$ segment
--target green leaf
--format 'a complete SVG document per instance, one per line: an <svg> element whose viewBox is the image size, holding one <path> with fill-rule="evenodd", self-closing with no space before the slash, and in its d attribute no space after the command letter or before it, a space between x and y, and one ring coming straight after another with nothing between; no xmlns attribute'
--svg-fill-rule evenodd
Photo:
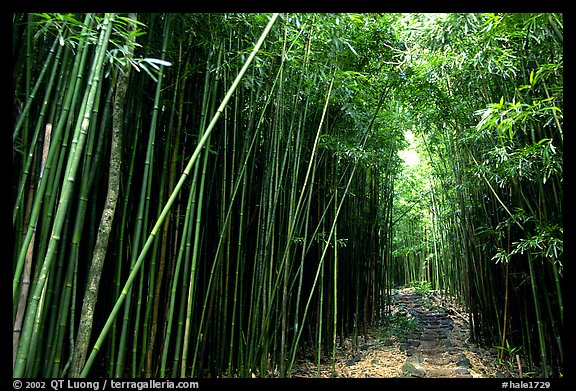
<svg viewBox="0 0 576 391"><path fill-rule="evenodd" d="M153 82L157 82L158 80L147 68L144 64L145 63L141 63L139 64L142 69L155 81Z"/></svg>
<svg viewBox="0 0 576 391"><path fill-rule="evenodd" d="M153 64L157 64L165 66L172 66L172 63L170 62L159 59L151 58L145 58L141 60L144 61L148 63L158 69L160 69Z"/></svg>
<svg viewBox="0 0 576 391"><path fill-rule="evenodd" d="M350 49L354 54L357 58L358 56L358 54L357 53L348 41L344 41L344 42Z"/></svg>
<svg viewBox="0 0 576 391"><path fill-rule="evenodd" d="M141 27L146 27L146 24L136 19L134 19L126 17L118 16L117 19L118 20L122 21L136 25L143 26Z"/></svg>

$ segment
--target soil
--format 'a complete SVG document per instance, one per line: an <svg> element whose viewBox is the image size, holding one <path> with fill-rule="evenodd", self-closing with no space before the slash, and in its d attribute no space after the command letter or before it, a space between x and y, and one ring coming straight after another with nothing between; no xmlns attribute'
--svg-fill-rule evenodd
<svg viewBox="0 0 576 391"><path fill-rule="evenodd" d="M374 327L364 336L358 336L358 344L353 344L352 336L339 343L334 374L332 370L331 360L323 360L318 371L318 366L314 359L300 359L292 372L292 377L302 378L317 377L368 378L396 378L400 377L421 378L472 378L519 377L513 367L498 360L498 351L481 347L469 340L469 325L466 311L455 301L441 296L438 291L419 291L412 288L406 288L393 292L391 314L397 319L408 318L415 327L406 331L396 329L396 335L383 334L382 327Z"/></svg>

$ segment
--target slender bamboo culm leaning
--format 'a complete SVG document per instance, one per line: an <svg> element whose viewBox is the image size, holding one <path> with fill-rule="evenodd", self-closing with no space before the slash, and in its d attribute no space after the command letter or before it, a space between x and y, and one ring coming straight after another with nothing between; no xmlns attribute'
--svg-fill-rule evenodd
<svg viewBox="0 0 576 391"><path fill-rule="evenodd" d="M232 96L240 81L256 55L277 18L280 13L274 13L256 44L253 50L228 91L218 109L204 133L190 159L184 171L164 207L151 232L125 284L121 294L113 308L92 350L79 377L87 377L96 356L123 302L125 297L133 282L155 237L178 194L196 161L204 145L208 139L226 105Z"/></svg>

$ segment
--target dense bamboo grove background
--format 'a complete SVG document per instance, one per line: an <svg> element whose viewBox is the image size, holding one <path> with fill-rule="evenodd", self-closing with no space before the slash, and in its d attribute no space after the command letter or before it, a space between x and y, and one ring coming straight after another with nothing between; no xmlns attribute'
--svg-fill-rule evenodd
<svg viewBox="0 0 576 391"><path fill-rule="evenodd" d="M563 375L562 325L563 227L562 219L563 83L563 17L556 14L280 14L14 14L13 19L13 340L15 377L105 376L109 377L290 376L297 356L312 355L317 363L332 359L343 337L358 335L385 320L392 287L423 282L461 299L470 311L472 337L509 355L521 352L529 369L542 377ZM402 149L419 152L420 165L406 164L399 153Z"/></svg>

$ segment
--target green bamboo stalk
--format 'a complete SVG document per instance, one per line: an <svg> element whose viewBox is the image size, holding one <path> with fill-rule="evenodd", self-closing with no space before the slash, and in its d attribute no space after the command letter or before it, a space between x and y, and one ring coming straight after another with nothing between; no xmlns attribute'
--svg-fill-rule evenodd
<svg viewBox="0 0 576 391"><path fill-rule="evenodd" d="M51 183L52 162L61 149L60 145L63 130L67 120L68 114L71 108L75 107L74 103L79 93L81 79L82 81L84 66L88 53L87 46L81 41L78 48L82 55L76 57L70 78L72 82L68 87L62 109L62 114L53 132L51 146L46 161L46 165L37 191L34 197L34 201L25 238L22 242L16 263L13 280L13 298L15 298L18 290L20 277L24 266L24 261L28 247L36 228L42 205L42 200L48 184ZM85 19L85 23L86 29L90 28L91 17L89 13Z"/></svg>
<svg viewBox="0 0 576 391"><path fill-rule="evenodd" d="M19 23L23 24L26 17L28 25L25 27L26 35L25 72L25 86L24 97L30 97L30 90L32 67L31 53L32 51L32 34L33 18L31 14L25 15L14 15L14 21L20 16ZM30 203L33 199L34 187L31 183L35 180L34 177L30 180L30 189L25 211L20 213L14 213L13 218L13 224L16 234L15 249L20 248L20 242L23 238L23 228L28 225L31 209ZM28 137L29 121L27 117L24 121L24 130L22 140L22 146L28 146ZM16 38L17 35L21 39L21 34L14 34L13 47L13 58L17 58L16 48L18 40ZM14 209L18 208L20 204L20 195L19 193L14 204ZM18 109L20 114L23 106L22 102L18 100ZM33 149L37 147L35 138L30 144ZM28 161L24 169L26 175L29 168ZM20 183L27 182L22 177ZM18 86L18 81L13 85ZM32 160L28 158L26 160ZM17 25L18 23L13 24Z"/></svg>
<svg viewBox="0 0 576 391"><path fill-rule="evenodd" d="M91 190L98 175L96 175L102 155L102 148L112 94L112 89L109 89L105 102L105 106L102 117L104 119L100 125L100 131L96 131L96 122L92 120L88 143L86 149L85 160L83 170L86 174L82 176L82 181L80 185L78 206L73 226L73 230L70 248L70 253L67 260L68 265L74 265L77 261L79 254L80 243L85 224L87 223L86 210L89 200ZM59 312L55 299L54 301L54 307L51 312L51 316L60 318L59 323L60 327L57 330L58 335L53 338L49 338L49 340L54 339L58 341L57 349L48 344L47 350L53 356L57 355L60 351L63 341L64 334L60 335L62 329L66 326L67 314L69 310L68 303L66 308ZM63 275L68 277L71 286L72 268L68 267L68 272L64 270L63 256L68 245L68 241L63 241L60 257L61 261L58 267L58 278ZM92 113L93 118L97 118L99 107L99 98L97 98ZM97 146L94 149L96 134L98 134ZM51 291L50 296L60 296L60 293L55 294ZM66 281L63 290L67 291ZM54 369L57 378L58 369ZM67 295L69 300L70 295L68 291ZM58 282L55 286L59 286Z"/></svg>
<svg viewBox="0 0 576 391"><path fill-rule="evenodd" d="M113 126L112 133L109 171L108 176L109 180L104 209L100 221L96 243L93 251L91 264L83 302L81 315L70 374L71 377L78 377L83 366L87 352L91 333L95 307L100 285L100 280L108 245L109 238L115 213L120 183L119 182L122 154L122 129L124 122L124 109L125 99L131 66L124 72L120 72L116 84L116 92L114 100ZM129 14L130 19L137 20L136 14ZM136 31L134 24L131 31ZM132 50L129 45L129 56Z"/></svg>
<svg viewBox="0 0 576 391"><path fill-rule="evenodd" d="M158 275L151 274L156 281L150 279L150 286L154 288L154 283L156 284L155 289L148 290L155 293L152 301L150 301L152 305L152 318L150 322L150 332L146 357L146 362L145 377L152 377L152 363L156 338L158 318L159 304L162 286L164 282L163 279L167 247L169 224L165 224L162 236L162 245L159 264L157 269L155 265L151 266L152 272L157 270ZM175 165L172 163L170 173L162 175L162 182L160 188L159 203L162 203L164 199L164 190L166 187L163 183L167 177L167 189L170 190L173 185L175 173ZM164 31L166 42L168 36L170 36L171 27L170 18L167 16ZM167 170L168 160L170 156L168 152L168 147L170 144L169 137L167 137L165 158L164 162L165 170ZM174 144L173 147L172 161L175 161L178 149ZM160 59L165 60L165 52L164 50ZM179 128L177 128L176 141L179 137ZM170 133L174 133L171 126L169 126ZM173 118L174 108L171 111L171 118ZM153 262L157 258L153 256ZM163 44L163 48L168 46ZM176 98L176 94L174 94L174 99Z"/></svg>
<svg viewBox="0 0 576 391"><path fill-rule="evenodd" d="M189 285L195 283L196 270L195 265L191 273L192 243L192 234L193 230L189 229L186 236L185 251L185 260L183 276L184 276L181 287L181 291L180 306L178 318L178 326L176 339L176 343L173 356L172 377L176 377L181 368L180 364L181 351L183 343L187 343L184 336L188 327L187 323L191 315L186 311L186 307L189 300ZM187 213L186 218L187 221L195 221L196 203L196 185L197 173L193 174L192 183L189 196L190 202L190 209ZM191 277L195 280L190 281Z"/></svg>
<svg viewBox="0 0 576 391"><path fill-rule="evenodd" d="M188 227L188 221L185 220L183 233L179 233L179 225L175 224L173 244L173 252L171 259L175 259L174 266L169 268L169 275L167 279L172 287L167 292L170 301L169 308L165 313L166 318L164 322L165 328L164 333L161 333L162 337L161 346L161 357L159 362L160 370L160 376L165 377L168 350L170 346L170 339L172 331L172 326L174 318L174 310L179 276L186 243L186 238ZM175 145L182 145L180 132L182 126L184 97L188 73L186 72L189 66L189 58L187 55L184 66L178 66L177 75L178 80L173 97L173 110L171 110L169 126L170 131L174 128L174 119L176 116L176 134L174 135ZM170 169L169 190L173 185L173 179L177 169L176 167L180 149L175 147L171 156ZM180 221L182 201L180 197L174 219L176 222ZM180 42L178 59L178 64L182 64L182 42ZM186 208L185 219L189 212L188 209L191 201L189 196ZM180 243L178 246L178 238L180 237Z"/></svg>
<svg viewBox="0 0 576 391"><path fill-rule="evenodd" d="M237 326L236 321L237 313L239 318L238 323L239 327L238 332L238 338L239 350L242 345L241 337L243 332L242 327L241 315L243 312L241 306L241 298L238 298L242 291L243 281L240 277L243 273L243 265L242 258L244 254L244 246L242 246L244 234L244 213L246 200L247 184L247 174L244 172L240 177L242 185L242 191L240 203L240 208L238 220L238 238L236 249L236 266L234 280L234 287L231 322L231 333L229 349L229 353L227 371L229 376L231 376L233 372L233 356L235 339ZM238 354L238 360L242 361L241 354ZM238 363L241 373L242 369L242 364Z"/></svg>
<svg viewBox="0 0 576 391"><path fill-rule="evenodd" d="M133 376L136 377L140 373L144 373L144 377L152 377L152 356L150 352L154 350L154 345L157 327L154 325L157 321L158 311L157 302L161 293L157 283L162 280L160 275L163 271L166 253L167 239L162 238L154 243L150 259L149 271L147 273L147 282L145 281L145 264L140 275L140 281L137 305L136 306L136 318L132 352L133 352ZM165 198L166 183L168 179L168 163L170 143L168 139L164 147L158 197L158 214ZM149 175L146 196L145 218L144 227L148 227L148 220L150 216L153 179L153 175ZM140 332L141 317L140 313L143 306L142 293L145 285L147 285L147 290L145 310L143 321L142 332ZM136 343L140 334L142 335L142 342ZM170 226L169 222L163 226L165 230ZM141 348L139 353L137 344L139 344Z"/></svg>
<svg viewBox="0 0 576 391"><path fill-rule="evenodd" d="M19 345L21 329L28 297L31 276L32 255L34 244L35 234L31 240L27 251L24 271L22 281L22 285L16 317L13 328L13 366L15 363L17 350ZM41 174L46 164L46 157L50 142L51 126L49 123L46 128L44 140L43 155L40 170Z"/></svg>
<svg viewBox="0 0 576 391"><path fill-rule="evenodd" d="M132 346L131 350L132 354L131 369L131 376L134 378L140 377L144 370L144 363L146 355L148 321L150 313L149 310L151 308L150 301L147 301L146 310L142 321L142 309L144 305L143 301L144 293L144 286L146 285L145 272L146 274L145 266L143 266L139 278L139 282L137 289L134 318L132 322L134 326L132 333ZM152 251L151 259L155 259L157 255L157 249L156 245ZM147 193L149 194L151 186L151 178L148 181ZM153 276L155 272L151 264L149 274ZM140 337L142 334L142 340L140 343ZM141 347L141 351L138 350L139 346ZM143 226L148 226L145 222ZM146 208L149 206L146 203ZM128 319L127 324L130 319Z"/></svg>
<svg viewBox="0 0 576 391"><path fill-rule="evenodd" d="M527 257L533 300L538 334L538 338L540 350L540 365L542 366L543 376L545 378L549 377L547 356L546 352L547 348L547 343L545 338L544 327L541 313L540 304L538 293L537 283L533 263L532 254L528 252Z"/></svg>
<svg viewBox="0 0 576 391"><path fill-rule="evenodd" d="M246 229L243 223L245 214L245 206L250 198L248 182L248 173L254 171L254 161L252 152L259 134L261 121L254 126L256 119L256 112L251 110L247 129L254 131L245 133L244 147L242 153L242 159L243 163L239 166L239 176L243 179L236 182L236 187L242 184L242 192L240 204L240 213L238 225L238 239L236 259L237 266L235 280L234 304L233 309L233 323L232 330L234 330L235 315L238 313L238 322L239 326L238 333L238 360L237 365L238 373L244 376L251 372L251 368L248 368L247 362L249 362L245 348L246 342L242 318L244 305L244 280L240 277L247 269L243 261L247 255L248 251L245 246L247 236L251 223L255 217L255 213L259 209L257 205L252 213L252 217L248 216ZM256 91L251 91L249 102L250 107L254 106L255 102L259 101L262 93L262 86L260 85ZM231 348L229 360L229 375L232 370L232 346L234 334L232 334ZM267 99L261 114L260 120L262 120L270 99ZM235 189L230 198L230 208L232 208L236 194ZM246 328L250 329L250 317ZM249 161L253 162L251 166L248 165Z"/></svg>
<svg viewBox="0 0 576 391"><path fill-rule="evenodd" d="M33 51L32 40L33 15L29 13L27 15L27 21L28 25L26 28L26 75L25 96L28 97L31 95L32 71L32 49ZM28 136L29 118L26 118L24 124L23 123L24 128L23 135L23 144L26 145L28 140Z"/></svg>
<svg viewBox="0 0 576 391"><path fill-rule="evenodd" d="M130 270L132 271L137 263L138 251L141 251L144 241L142 234L143 229L148 226L148 218L152 180L152 168L154 161L155 144L158 118L160 107L160 99L164 76L164 66L161 66L158 80L156 84L154 99L154 103L146 152L146 157L142 179L142 185L139 196L130 263ZM128 339L128 330L130 322L130 314L133 296L132 289L122 290L121 297L128 296L128 300L124 309L123 318L115 370L115 377L122 377L124 373L125 362L128 349L127 343ZM138 356L142 357L142 364L145 354L138 354L138 339L140 335L140 305L142 296L144 281L143 274L140 279L140 283L138 291L136 307L136 322L134 322L132 350L132 375L136 377L140 367L138 363ZM168 34L163 38L162 48L163 52L166 52ZM168 24L168 16L164 24ZM80 374L80 378L86 376ZM143 338L148 337L145 334ZM149 310L145 316L149 314ZM91 358L94 352L92 351Z"/></svg>
<svg viewBox="0 0 576 391"><path fill-rule="evenodd" d="M226 235L221 235L215 252L214 261L210 272L210 276L206 290L207 292L211 293L211 285L216 275L215 271L221 256L221 249L223 248ZM245 159L241 167L240 175L244 174L253 150L258 140L259 133L259 126L257 126L256 130L246 154ZM237 181L231 196L230 205L227 211L226 216L222 224L224 227L228 226L228 222L231 217L233 209L232 206L236 197L241 182ZM204 296L199 329L202 329L206 315L206 310L208 307L208 300L214 296L210 294ZM249 356L247 360L249 363L253 363L253 354L255 354L255 349L251 349L249 352ZM194 357L197 357L197 353L202 337L198 335ZM256 326L256 321L252 325ZM195 276L195 272L191 277ZM191 301L191 297L187 300ZM250 322L248 326L250 330ZM194 269L196 266L192 265ZM249 319L253 319L250 316Z"/></svg>
<svg viewBox="0 0 576 391"><path fill-rule="evenodd" d="M140 133L138 130L142 128L141 123L141 110L138 109L135 122L136 124L134 134L130 134L132 139L131 154L127 176L125 190L123 197L124 201L122 207L122 217L120 221L127 222L128 218L130 195L130 191L132 188L132 183L136 158L136 154ZM120 285L122 266L122 261L124 254L125 224L121 224L119 228L118 241L118 255L116 261L117 266L114 281L114 286L113 297L117 297L120 293ZM116 337L117 321L115 320L112 326L112 337L109 346L110 357L108 369L108 376L113 377L116 366ZM138 108L143 107L139 104L135 104Z"/></svg>
<svg viewBox="0 0 576 391"><path fill-rule="evenodd" d="M146 195L148 191L149 183L150 170L153 160L154 140L156 136L156 126L151 126L148 139L145 164L142 180L142 187L140 192L135 225L134 226L134 234L132 244L132 249L130 267L132 271L137 261L137 255L140 248L141 235L144 224L144 212L146 201ZM129 300L124 308L123 318L115 370L115 377L122 377L124 369L127 348L126 344L131 303L132 294L132 290L130 289L123 294L129 296ZM159 90L157 88L157 97Z"/></svg>
<svg viewBox="0 0 576 391"><path fill-rule="evenodd" d="M320 281L318 307L318 316L317 314L318 322L317 329L316 351L317 376L320 378L321 374L322 342L323 320L324 316L323 312L324 300L324 274L325 264L322 260L319 265L320 273ZM323 248L328 248L329 245L327 240Z"/></svg>
<svg viewBox="0 0 576 391"><path fill-rule="evenodd" d="M191 215L194 192L190 192L189 194L186 211L186 218L184 221L184 226L182 230L182 238L176 263L175 272L172 285L169 306L169 313L163 352L161 361L160 376L162 379L166 374L166 366L168 359L169 346L171 341L172 325L174 318L174 310L181 267L182 259L184 256L186 245L186 238L190 229L189 224L191 220L187 217Z"/></svg>
<svg viewBox="0 0 576 391"><path fill-rule="evenodd" d="M62 47L60 46L56 54L52 71L49 78L44 96L43 103L36 123L36 127L31 141L28 155L24 166L23 171L18 188L18 194L14 203L15 207L13 213L13 225L20 209L20 204L24 191L25 186L34 154L34 151L37 147L36 143L41 129L44 124L44 119L48 107L49 99L58 67L58 63L62 52ZM33 198L29 196L31 200Z"/></svg>
<svg viewBox="0 0 576 391"><path fill-rule="evenodd" d="M13 377L22 377L24 373L33 330L33 324L36 317L40 301L60 236L65 217L72 193L72 184L75 179L80 158L86 137L86 132L90 123L90 109L94 103L96 93L99 83L108 40L112 30L112 25L115 15L105 17L103 24L104 27L100 36L97 54L93 66L90 79L92 84L87 92L88 98L86 114L77 125L76 134L76 148L70 152L70 169L67 173L67 179L64 184L54 223L53 232L48 247L48 251L42 265L42 269L30 303L27 310L16 362Z"/></svg>
<svg viewBox="0 0 576 391"><path fill-rule="evenodd" d="M301 253L300 262L298 270L298 286L295 300L296 304L294 316L294 333L298 334L300 326L299 321L300 314L299 309L300 305L304 270L304 263L306 252L303 250ZM312 195L312 191L310 190L306 199L306 207L304 215L304 233L305 233L302 245L303 249L307 248L307 242L308 238L307 234L308 230L310 214L310 210ZM298 141L302 132L302 119L307 117L309 104L309 100L307 96L305 103L303 112L299 120L296 143L299 147L302 143ZM308 53L310 52L310 48L312 37L310 33L307 43L305 52L303 77L299 81L300 84L308 70ZM302 149L298 148L296 155L297 167L299 167L300 158ZM311 178L311 190L315 177L315 166L313 167ZM296 350L296 344L292 344L291 350ZM283 355L282 356L283 363L287 356ZM300 91L301 87L301 83L296 90Z"/></svg>
<svg viewBox="0 0 576 391"><path fill-rule="evenodd" d="M332 355L331 359L332 363L332 375L335 376L336 372L335 366L336 362L336 347L337 335L338 313L338 254L337 225L334 230L334 243L333 241L334 249L334 254L333 277L333 290L334 292L332 296L333 304L333 326L332 341ZM337 186L334 193L335 197L334 204L334 215L337 211L335 206L338 204L337 191Z"/></svg>
<svg viewBox="0 0 576 391"><path fill-rule="evenodd" d="M55 37L54 41L46 59L36 82L33 89L28 98L13 132L13 143L19 135L20 130L24 122L28 117L29 112L36 95L49 67L49 65L55 52L56 46L59 41L59 37ZM55 64L57 66L57 60ZM61 52L60 50L57 52Z"/></svg>
<svg viewBox="0 0 576 391"><path fill-rule="evenodd" d="M313 293L315 289L327 251L330 243L326 242L320 258L319 263L313 282L311 291L306 303L304 310L303 318L305 318L309 308ZM352 170L350 175L343 195L333 220L328 237L330 237L334 234L334 230L338 221L338 216L342 208L345 199L346 199L345 195L347 194L351 184L354 177L356 166ZM289 373L294 363L295 358L296 350L294 350L288 368ZM301 328L296 337L296 342L300 339L302 331Z"/></svg>
<svg viewBox="0 0 576 391"><path fill-rule="evenodd" d="M44 369L47 368L51 355L54 350L55 334L57 326L57 317L60 315L56 308L57 304L57 298L61 293L63 277L63 267L66 257L64 252L60 251L58 255L58 262L54 263L50 272L53 277L48 282L45 294L46 298L43 306L46 310L42 311L41 315L37 317L36 322L34 337L30 345L30 356L35 357L34 362L30 369L27 368L27 377L44 375ZM66 243L70 232L69 228L72 223L72 218L67 216L63 233L63 243Z"/></svg>
<svg viewBox="0 0 576 391"><path fill-rule="evenodd" d="M168 212L175 200L179 192L190 172L201 150L208 139L217 121L243 76L259 49L271 28L279 13L275 13L271 18L262 35L256 44L254 49L246 61L222 102L191 157L180 179L177 183L167 202L153 228L133 267L120 296L113 308L96 342L92 351L80 376L85 377L88 373L104 339L105 338L112 323L124 300L133 281L136 276L151 245Z"/></svg>
<svg viewBox="0 0 576 391"><path fill-rule="evenodd" d="M55 378L64 376L61 371L62 361L62 348L64 341L68 318L71 308L70 303L72 295L72 282L74 266L76 263L68 262L64 283L64 290L62 295L60 298L59 308L61 308L62 312L59 317L57 338L54 350L55 354L52 360L52 371L47 373L47 377L51 377Z"/></svg>
<svg viewBox="0 0 576 391"><path fill-rule="evenodd" d="M187 231L189 230L187 217L190 213L189 208L192 202L191 194L189 194L185 215L184 226L182 233L179 232L177 225L174 234L174 251L173 258L176 259L174 269L171 268L169 279L172 288L167 292L169 299L169 309L166 311L165 330L161 344L160 373L160 377L165 377L168 354L172 331L172 326L174 319L174 310L179 279L182 261L185 252ZM178 66L177 77L178 81L176 86L172 104L174 109L171 111L169 129L173 129L175 115L177 119L176 127L177 131L177 135L175 135L176 145L180 145L180 129L182 126L182 122L184 99L184 94L187 78L187 71L189 64L189 59L187 56L182 76L182 67ZM171 177L176 171L176 161L178 157L178 148L174 148L170 164L170 173ZM175 220L179 221L181 202L179 199ZM178 65L182 62L182 43L180 41ZM181 237L179 246L177 237ZM168 181L173 183L173 178ZM171 188L172 184L168 186Z"/></svg>
<svg viewBox="0 0 576 391"><path fill-rule="evenodd" d="M194 239L191 245L191 251L189 285L186 290L186 320L184 328L184 333L182 351L182 357L180 363L180 377L186 377L186 374L190 343L193 337L190 336L193 305L195 299L198 264L198 260L201 224L201 218L202 214L205 178L205 166L203 172L203 176L198 186L199 166L195 166L192 180L193 182L192 187L194 200L197 200L194 205L195 209L194 214L195 220L194 235ZM216 94L216 87L217 82L215 80L213 88L209 88L210 73L208 72L213 53L211 51L208 56L205 72L204 83L204 92L202 97L200 125L200 130L205 127L208 114L208 101L212 95L214 98ZM197 331L198 335L197 341L201 340L202 333ZM195 365L197 353L195 351L193 361L193 366ZM198 134L199 141L201 138L202 134ZM206 152L205 161L208 156Z"/></svg>

